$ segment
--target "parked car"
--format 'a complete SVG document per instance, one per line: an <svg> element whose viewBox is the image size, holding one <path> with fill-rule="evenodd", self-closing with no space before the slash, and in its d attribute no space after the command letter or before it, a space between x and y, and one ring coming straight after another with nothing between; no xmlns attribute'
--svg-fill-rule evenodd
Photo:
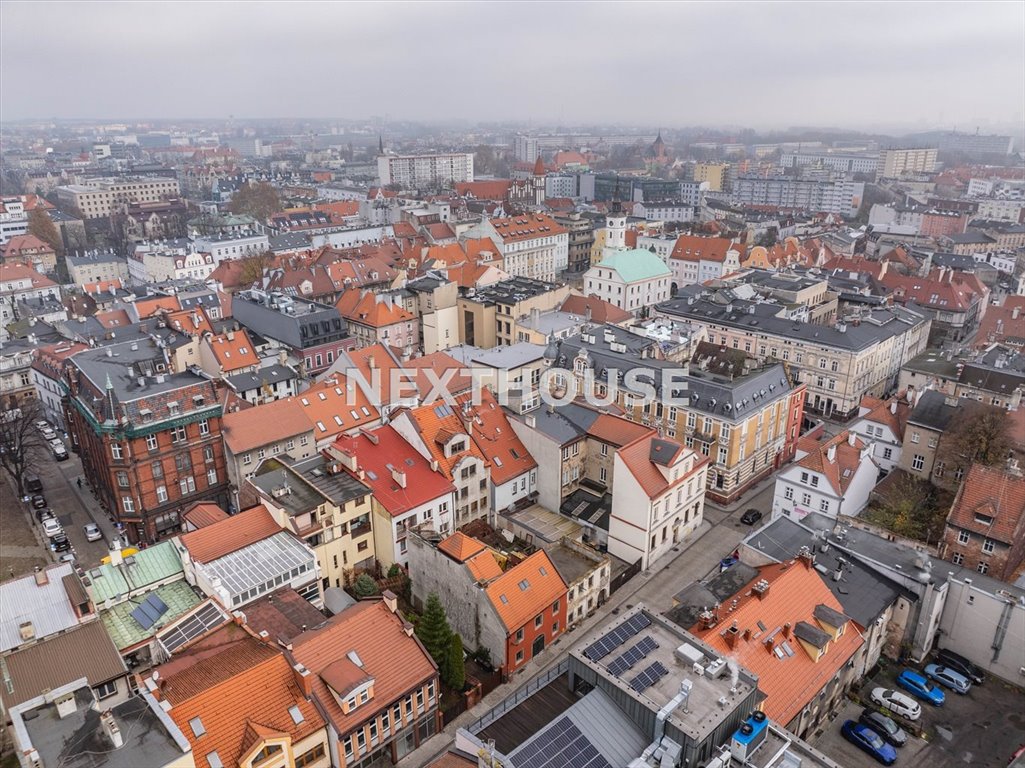
<svg viewBox="0 0 1025 768"><path fill-rule="evenodd" d="M918 720L921 715L921 706L909 696L895 690L877 687L870 693L870 700L885 709L889 710L906 719L912 721Z"/></svg>
<svg viewBox="0 0 1025 768"><path fill-rule="evenodd" d="M888 766L893 764L896 760L897 754L893 746L885 742L883 738L869 726L853 720L848 720L843 723L841 730L844 737L883 764Z"/></svg>
<svg viewBox="0 0 1025 768"><path fill-rule="evenodd" d="M869 726L882 736L884 740L896 747L903 747L907 742L907 734L894 720L880 712L867 708L860 714L859 721Z"/></svg>
<svg viewBox="0 0 1025 768"><path fill-rule="evenodd" d="M937 682L943 686L963 695L968 693L972 684L966 677L951 668L937 664L928 664L924 670L925 674L928 678Z"/></svg>
<svg viewBox="0 0 1025 768"><path fill-rule="evenodd" d="M54 518L48 518L43 521L42 525L44 534L48 537L52 537L59 533L63 533L63 529L60 523Z"/></svg>
<svg viewBox="0 0 1025 768"><path fill-rule="evenodd" d="M31 504L34 509L40 509L47 506L47 502L45 498L42 494L36 494L31 497Z"/></svg>
<svg viewBox="0 0 1025 768"><path fill-rule="evenodd" d="M68 459L69 455L63 441L59 440L51 441L51 449L54 456L57 461L63 461Z"/></svg>
<svg viewBox="0 0 1025 768"><path fill-rule="evenodd" d="M50 538L50 547L53 552L65 552L71 550L71 545L66 535L62 532Z"/></svg>
<svg viewBox="0 0 1025 768"><path fill-rule="evenodd" d="M744 524L749 525L753 525L759 521L763 516L762 512L754 508L750 508L741 516L740 521Z"/></svg>
<svg viewBox="0 0 1025 768"><path fill-rule="evenodd" d="M34 426L41 432L46 429L52 429L52 427L47 420L38 420L34 422Z"/></svg>
<svg viewBox="0 0 1025 768"><path fill-rule="evenodd" d="M957 672L976 685L982 685L985 680L985 676L982 670L977 666L961 655L946 649L940 649L937 654L936 659L937 663L945 666Z"/></svg>
<svg viewBox="0 0 1025 768"><path fill-rule="evenodd" d="M41 524L44 520L55 517L51 509L47 507L45 507L35 510L36 520Z"/></svg>
<svg viewBox="0 0 1025 768"><path fill-rule="evenodd" d="M49 427L45 427L41 433L45 440L49 441L58 437L55 431Z"/></svg>
<svg viewBox="0 0 1025 768"><path fill-rule="evenodd" d="M83 526L86 539L89 542L101 540L103 536L102 532L97 525L93 523L90 523Z"/></svg>
<svg viewBox="0 0 1025 768"><path fill-rule="evenodd" d="M942 706L945 702L945 693L932 683L922 674L912 669L904 669L898 676L896 681L898 685L917 697L935 706Z"/></svg>
<svg viewBox="0 0 1025 768"><path fill-rule="evenodd" d="M33 493L42 492L43 486L40 478L36 475L27 475L25 481L25 487L28 492Z"/></svg>

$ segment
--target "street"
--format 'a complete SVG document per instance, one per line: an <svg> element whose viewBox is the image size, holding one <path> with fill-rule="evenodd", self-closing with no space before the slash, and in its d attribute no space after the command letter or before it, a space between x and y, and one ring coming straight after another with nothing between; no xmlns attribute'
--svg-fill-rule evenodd
<svg viewBox="0 0 1025 768"><path fill-rule="evenodd" d="M37 462L35 470L41 480L47 504L63 527L72 546L78 564L85 569L97 565L108 553L109 543L116 534L114 525L95 502L86 484L79 488L76 481L82 474L81 462L73 452L65 462L57 462L48 451ZM3 535L0 544L0 573L5 578L31 571L34 566L55 562L61 553L52 553L33 512L28 504L18 500L14 480L4 473L4 481L0 486L2 515L0 519ZM104 536L102 540L87 542L83 525L94 522L99 526Z"/></svg>

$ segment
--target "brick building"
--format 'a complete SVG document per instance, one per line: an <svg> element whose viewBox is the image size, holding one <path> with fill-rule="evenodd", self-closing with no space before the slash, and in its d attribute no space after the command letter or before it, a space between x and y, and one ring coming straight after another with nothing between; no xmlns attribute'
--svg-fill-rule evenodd
<svg viewBox="0 0 1025 768"><path fill-rule="evenodd" d="M948 517L940 554L951 562L1006 581L1013 581L1025 562L1025 479L997 468L974 464L960 487Z"/></svg>
<svg viewBox="0 0 1025 768"><path fill-rule="evenodd" d="M152 542L178 531L182 509L195 501L211 500L226 508L228 487L221 435L222 409L211 382L190 372L169 373L164 349L147 342L126 342L80 353L73 358L67 372L69 395L64 417L74 447L81 455L85 476L101 505L122 524L129 542Z"/></svg>

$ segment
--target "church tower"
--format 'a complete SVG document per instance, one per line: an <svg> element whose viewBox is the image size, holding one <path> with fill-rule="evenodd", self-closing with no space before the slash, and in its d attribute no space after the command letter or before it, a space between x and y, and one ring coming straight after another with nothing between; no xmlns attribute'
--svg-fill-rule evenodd
<svg viewBox="0 0 1025 768"><path fill-rule="evenodd" d="M609 213L606 218L606 230L605 251L624 250L626 247L626 233L627 215L619 201L615 201Z"/></svg>
<svg viewBox="0 0 1025 768"><path fill-rule="evenodd" d="M531 181L533 204L539 207L544 204L545 196L545 169L542 157L539 154L536 160Z"/></svg>

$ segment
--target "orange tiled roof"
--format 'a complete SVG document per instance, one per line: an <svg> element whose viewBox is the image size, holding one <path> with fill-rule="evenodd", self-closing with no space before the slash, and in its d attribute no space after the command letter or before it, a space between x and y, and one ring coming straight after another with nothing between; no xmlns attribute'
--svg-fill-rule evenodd
<svg viewBox="0 0 1025 768"><path fill-rule="evenodd" d="M236 766L258 742L287 733L295 743L323 728L325 724L314 703L304 697L294 678L293 670L282 653L231 624L211 635L208 642L187 650L170 663L161 667L160 697L172 704L168 713L192 745L197 768L210 768L208 755L215 752L224 766ZM297 706L304 719L297 725L288 711ZM191 724L198 717L205 731L197 737Z"/></svg>
<svg viewBox="0 0 1025 768"><path fill-rule="evenodd" d="M404 385L401 392L392 393L391 387L392 371L402 369L397 352L391 347L378 342L369 346L346 352L339 356L339 362L334 368L344 376L351 369L347 363L351 363L351 368L363 376L366 382L373 383L376 369L380 378L380 395L382 403L388 403L400 399L399 394L408 397L414 394L415 388L411 383Z"/></svg>
<svg viewBox="0 0 1025 768"><path fill-rule="evenodd" d="M474 442L489 464L491 480L498 486L536 467L536 462L510 425L505 413L489 389L484 389L481 393L481 404L472 407L475 422L471 437ZM460 406L471 401L471 395L467 394L455 399Z"/></svg>
<svg viewBox="0 0 1025 768"><path fill-rule="evenodd" d="M653 453L663 451L667 453L675 451L674 458L681 451L693 452L673 440L658 438L656 434L648 434L621 448L618 455L650 498L655 498L660 496L673 486L684 483L709 462L709 458L695 453L691 471L682 475L675 481L669 481L652 458Z"/></svg>
<svg viewBox="0 0 1025 768"><path fill-rule="evenodd" d="M808 450L808 454L795 463L808 470L817 472L825 476L835 492L840 495L846 492L861 463L861 452L866 444L857 436L852 446L849 441L849 431L845 430L829 440L820 441L810 438L802 438L798 446L799 450ZM829 448L836 445L835 461L830 461L828 457Z"/></svg>
<svg viewBox="0 0 1025 768"><path fill-rule="evenodd" d="M887 426L897 439L901 439L909 416L912 409L906 398L898 395L886 400L880 399L866 395L862 399L859 407L868 409L865 415L860 418Z"/></svg>
<svg viewBox="0 0 1025 768"><path fill-rule="evenodd" d="M677 240L669 258L690 261L697 261L704 260L721 262L725 261L728 251L737 247L729 238L701 237L690 235L681 235Z"/></svg>
<svg viewBox="0 0 1025 768"><path fill-rule="evenodd" d="M991 539L1012 545L1022 537L1025 527L1025 479L1009 474L999 468L973 464L959 490L958 495L947 519L951 525L983 535Z"/></svg>
<svg viewBox="0 0 1025 768"><path fill-rule="evenodd" d="M83 284L83 292L90 294L109 292L122 288L122 282L119 278L114 280L104 281Z"/></svg>
<svg viewBox="0 0 1025 768"><path fill-rule="evenodd" d="M592 322L600 324L608 323L615 324L633 319L633 315L630 313L594 296L582 296L571 294L565 300L559 311L582 316L586 316L589 309Z"/></svg>
<svg viewBox="0 0 1025 768"><path fill-rule="evenodd" d="M818 628L822 625L814 616L817 607L821 605L843 615L842 607L816 570L798 561L762 567L756 579L766 579L770 589L761 599L747 586L737 593L739 600L736 608L727 614L720 608L721 623L707 630L696 625L689 630L722 654L736 659L737 663L758 676L758 688L768 696L762 707L769 717L783 724L789 723L854 655L864 642L859 632L850 621L839 638L830 640L821 658L815 661L794 634L793 629L801 621ZM775 631L777 644L783 640L783 628L788 622L791 626L788 642L794 653L780 658L765 645L767 635ZM731 647L722 633L735 621L740 633ZM749 639L744 639L747 629L751 633ZM759 622L768 629L761 631Z"/></svg>
<svg viewBox="0 0 1025 768"><path fill-rule="evenodd" d="M259 365L259 360L245 328L210 338L207 343L219 366L223 368L226 373L233 371Z"/></svg>
<svg viewBox="0 0 1025 768"><path fill-rule="evenodd" d="M191 336L198 336L208 333L213 333L213 328L203 307L166 313L165 320L168 327L182 332Z"/></svg>
<svg viewBox="0 0 1025 768"><path fill-rule="evenodd" d="M341 315L349 321L376 328L381 328L404 322L410 322L415 320L414 316L401 307L398 303L390 303L372 292L364 292L356 287L344 292L335 305Z"/></svg>
<svg viewBox="0 0 1025 768"><path fill-rule="evenodd" d="M464 367L460 362L444 351L438 351L433 353L409 360L406 364L406 369L414 373L416 377L415 382L420 397L425 398L431 391L434 382L424 373L428 369L432 370L439 381L445 382L443 375L445 371L450 370L462 371ZM472 379L469 375L455 374L447 381L447 390L454 395L464 392L472 387Z"/></svg>
<svg viewBox="0 0 1025 768"><path fill-rule="evenodd" d="M234 412L226 412L222 418L221 427L223 439L231 452L236 456L268 444L313 431L314 427L303 408L294 397L274 401Z"/></svg>
<svg viewBox="0 0 1025 768"><path fill-rule="evenodd" d="M161 310L172 312L177 311L181 309L179 301L176 296L162 296L136 301L133 305L140 320L150 317L156 314Z"/></svg>
<svg viewBox="0 0 1025 768"><path fill-rule="evenodd" d="M30 279L33 288L47 287L57 285L51 279L37 272L31 267L27 265L19 263L4 263L0 265L0 282L15 281L25 279Z"/></svg>
<svg viewBox="0 0 1025 768"><path fill-rule="evenodd" d="M498 237L505 243L517 242L563 234L568 231L551 217L544 214L533 213L505 218L490 219Z"/></svg>
<svg viewBox="0 0 1025 768"><path fill-rule="evenodd" d="M465 562L473 556L486 549L483 543L458 531L451 535L438 544L438 549L460 563Z"/></svg>
<svg viewBox="0 0 1025 768"><path fill-rule="evenodd" d="M509 633L514 632L547 608L566 593L567 586L544 550L539 550L521 562L507 570L488 584L485 590L488 597Z"/></svg>
<svg viewBox="0 0 1025 768"><path fill-rule="evenodd" d="M493 552L489 549L485 549L471 557L464 563L476 582L486 583L498 577L502 574L502 569L495 557Z"/></svg>
<svg viewBox="0 0 1025 768"><path fill-rule="evenodd" d="M440 468L447 479L453 479L453 468L462 460L468 456L474 456L487 464L487 460L474 441L470 439L465 440L466 449L446 457L443 443L453 436L458 434L467 435L467 430L463 423L461 414L450 406L440 411L445 415L439 415L439 404L431 404L407 410L419 432L433 459L437 460Z"/></svg>
<svg viewBox="0 0 1025 768"><path fill-rule="evenodd" d="M334 375L312 386L293 399L302 406L307 417L314 426L314 435L318 442L332 438L342 432L350 432L375 423L380 420L380 413L376 406L368 399L362 388L342 375Z"/></svg>
<svg viewBox="0 0 1025 768"><path fill-rule="evenodd" d="M4 249L4 255L7 257L13 257L20 254L23 251L46 252L53 253L54 249L45 242L36 236L30 233L12 236L8 241Z"/></svg>
<svg viewBox="0 0 1025 768"><path fill-rule="evenodd" d="M95 316L96 320L105 328L123 327L132 324L131 318L126 310L121 309L97 313Z"/></svg>
<svg viewBox="0 0 1025 768"><path fill-rule="evenodd" d="M602 413L590 426L587 431L590 436L618 447L626 445L645 436L653 436L657 433L653 428L647 427L627 419L618 417L607 413Z"/></svg>
<svg viewBox="0 0 1025 768"><path fill-rule="evenodd" d="M412 635L412 628L407 634L405 622L381 601L362 601L331 618L322 626L292 638L292 655L312 673L313 693L329 719L343 735L378 709L389 705L414 689L437 677L437 668L430 656ZM322 676L332 664L347 657L350 651L355 651L362 664L362 670L374 680L374 696L369 703L345 714Z"/></svg>
<svg viewBox="0 0 1025 768"><path fill-rule="evenodd" d="M204 563L210 562L269 537L282 530L271 515L262 504L195 531L183 534L180 539L188 551L193 561Z"/></svg>
<svg viewBox="0 0 1025 768"><path fill-rule="evenodd" d="M456 193L462 197L471 196L477 199L502 200L506 199L512 186L512 181L507 179L496 179L483 181L465 182L456 182L454 186Z"/></svg>
<svg viewBox="0 0 1025 768"><path fill-rule="evenodd" d="M976 335L976 347L986 347L993 343L1003 342L1009 338L1016 339L1019 346L1025 339L1025 296L1007 295L1001 306L991 306L987 307L985 314L979 325L979 329Z"/></svg>
<svg viewBox="0 0 1025 768"><path fill-rule="evenodd" d="M190 523L198 529L228 519L229 515L213 502L195 502L186 511L181 514L184 520Z"/></svg>

